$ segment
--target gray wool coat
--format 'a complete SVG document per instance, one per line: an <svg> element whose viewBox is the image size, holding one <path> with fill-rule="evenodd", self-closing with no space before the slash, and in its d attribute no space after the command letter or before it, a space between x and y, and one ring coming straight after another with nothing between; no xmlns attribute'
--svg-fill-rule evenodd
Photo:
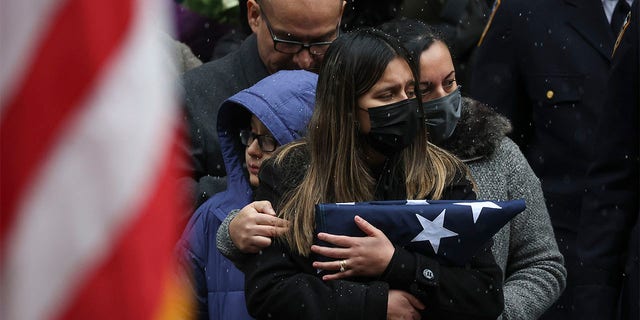
<svg viewBox="0 0 640 320"><path fill-rule="evenodd" d="M478 199L497 200L525 199L527 208L497 233L493 238L494 243L492 250L498 264L504 271L504 295L505 307L501 319L515 319L522 320L539 318L559 297L566 285L566 271L563 257L558 249L539 180L532 170L519 148L506 134L512 130L508 120L476 101L468 98L463 98L462 116L452 136L442 143L441 147L453 153L467 164L478 187Z"/></svg>

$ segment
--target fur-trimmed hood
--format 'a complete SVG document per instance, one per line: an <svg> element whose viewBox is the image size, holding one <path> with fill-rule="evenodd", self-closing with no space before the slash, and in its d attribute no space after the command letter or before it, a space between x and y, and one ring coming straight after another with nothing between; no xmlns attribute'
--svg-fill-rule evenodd
<svg viewBox="0 0 640 320"><path fill-rule="evenodd" d="M494 111L486 105L467 97L463 97L461 116L455 130L450 138L441 143L440 147L452 153L465 162L475 161L493 154L500 142L512 129L509 120Z"/></svg>

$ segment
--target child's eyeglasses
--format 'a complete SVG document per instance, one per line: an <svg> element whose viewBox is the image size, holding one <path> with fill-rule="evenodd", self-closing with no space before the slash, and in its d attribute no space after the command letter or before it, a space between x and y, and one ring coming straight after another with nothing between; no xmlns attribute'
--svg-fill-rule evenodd
<svg viewBox="0 0 640 320"><path fill-rule="evenodd" d="M244 146L249 147L257 138L259 147L260 147L261 151L266 152L273 152L277 148L278 144L276 140L270 135L260 135L256 134L249 130L240 130L240 136L241 142Z"/></svg>

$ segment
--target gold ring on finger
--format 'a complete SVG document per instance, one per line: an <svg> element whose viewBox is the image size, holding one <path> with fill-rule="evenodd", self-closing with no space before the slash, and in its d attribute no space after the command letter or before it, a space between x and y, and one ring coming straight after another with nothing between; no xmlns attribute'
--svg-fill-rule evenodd
<svg viewBox="0 0 640 320"><path fill-rule="evenodd" d="M340 263L340 272L344 272L346 269L346 260L341 260Z"/></svg>

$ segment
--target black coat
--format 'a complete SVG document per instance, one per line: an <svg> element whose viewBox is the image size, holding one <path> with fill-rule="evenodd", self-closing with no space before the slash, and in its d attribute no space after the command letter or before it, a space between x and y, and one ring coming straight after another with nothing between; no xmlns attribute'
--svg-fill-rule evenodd
<svg viewBox="0 0 640 320"><path fill-rule="evenodd" d="M249 257L240 268L245 274L245 293L250 314L260 319L386 319L388 289L397 289L409 292L425 303L427 307L423 314L425 319L497 319L503 308L501 272L490 251L491 242L485 245L466 267L450 267L442 265L432 258L397 247L385 274L376 279L322 281L312 266L313 259L293 254L284 243L277 241L259 254ZM281 196L301 183L308 160L308 154L304 148L298 148L284 158L282 166L275 166L272 160L264 162L260 174L260 185L255 194L256 200L270 200L277 212ZM461 178L445 191L445 199L476 199L469 181ZM393 191L377 193L389 195L375 200L405 199L404 184L393 177L381 177L379 181L389 181L386 187L379 188ZM427 270L433 272L427 277Z"/></svg>
<svg viewBox="0 0 640 320"><path fill-rule="evenodd" d="M629 230L638 213L638 113L637 54L635 68L631 65L620 67L618 60L629 49L628 38L624 40L612 57L616 36L608 23L600 0L512 0L502 2L477 53L470 86L471 96L496 108L513 122L512 139L517 142L541 181L559 247L565 258L568 274L567 288L557 304L549 311L560 319L611 319L614 315L621 282ZM615 77L622 80L615 85L624 88L615 91L611 82ZM618 70L611 76L612 68ZM636 17L631 23L639 23Z"/></svg>
<svg viewBox="0 0 640 320"><path fill-rule="evenodd" d="M640 251L640 241L638 212L640 212L639 199L640 182L638 152L640 146L637 135L639 129L640 87L640 31L640 8L639 1L634 1L631 20L612 59L612 67L607 98L610 112L605 114L597 129L597 134L609 137L608 143L599 147L601 151L599 158L591 164L588 175L596 188L589 189L599 191L590 193L593 204L601 211L611 215L624 215L629 220L620 220L620 229L635 225L629 244L621 304L621 319L640 319ZM593 227L590 231L594 234L594 238L604 238L609 229ZM628 106L636 105L635 112L629 112ZM625 213L636 211L635 217ZM631 140L635 131L635 143Z"/></svg>
<svg viewBox="0 0 640 320"><path fill-rule="evenodd" d="M190 135L190 143L182 148L188 153L190 162L186 166L185 172L192 171L192 174L188 176L188 180L195 191L196 202L194 209L214 194L226 189L225 180L220 178L226 176L225 167L220 148L217 131L217 119L218 111L222 102L236 93L253 85L270 74L259 57L255 35L250 35L237 50L220 59L209 62L185 73L183 80L185 100L184 111Z"/></svg>

